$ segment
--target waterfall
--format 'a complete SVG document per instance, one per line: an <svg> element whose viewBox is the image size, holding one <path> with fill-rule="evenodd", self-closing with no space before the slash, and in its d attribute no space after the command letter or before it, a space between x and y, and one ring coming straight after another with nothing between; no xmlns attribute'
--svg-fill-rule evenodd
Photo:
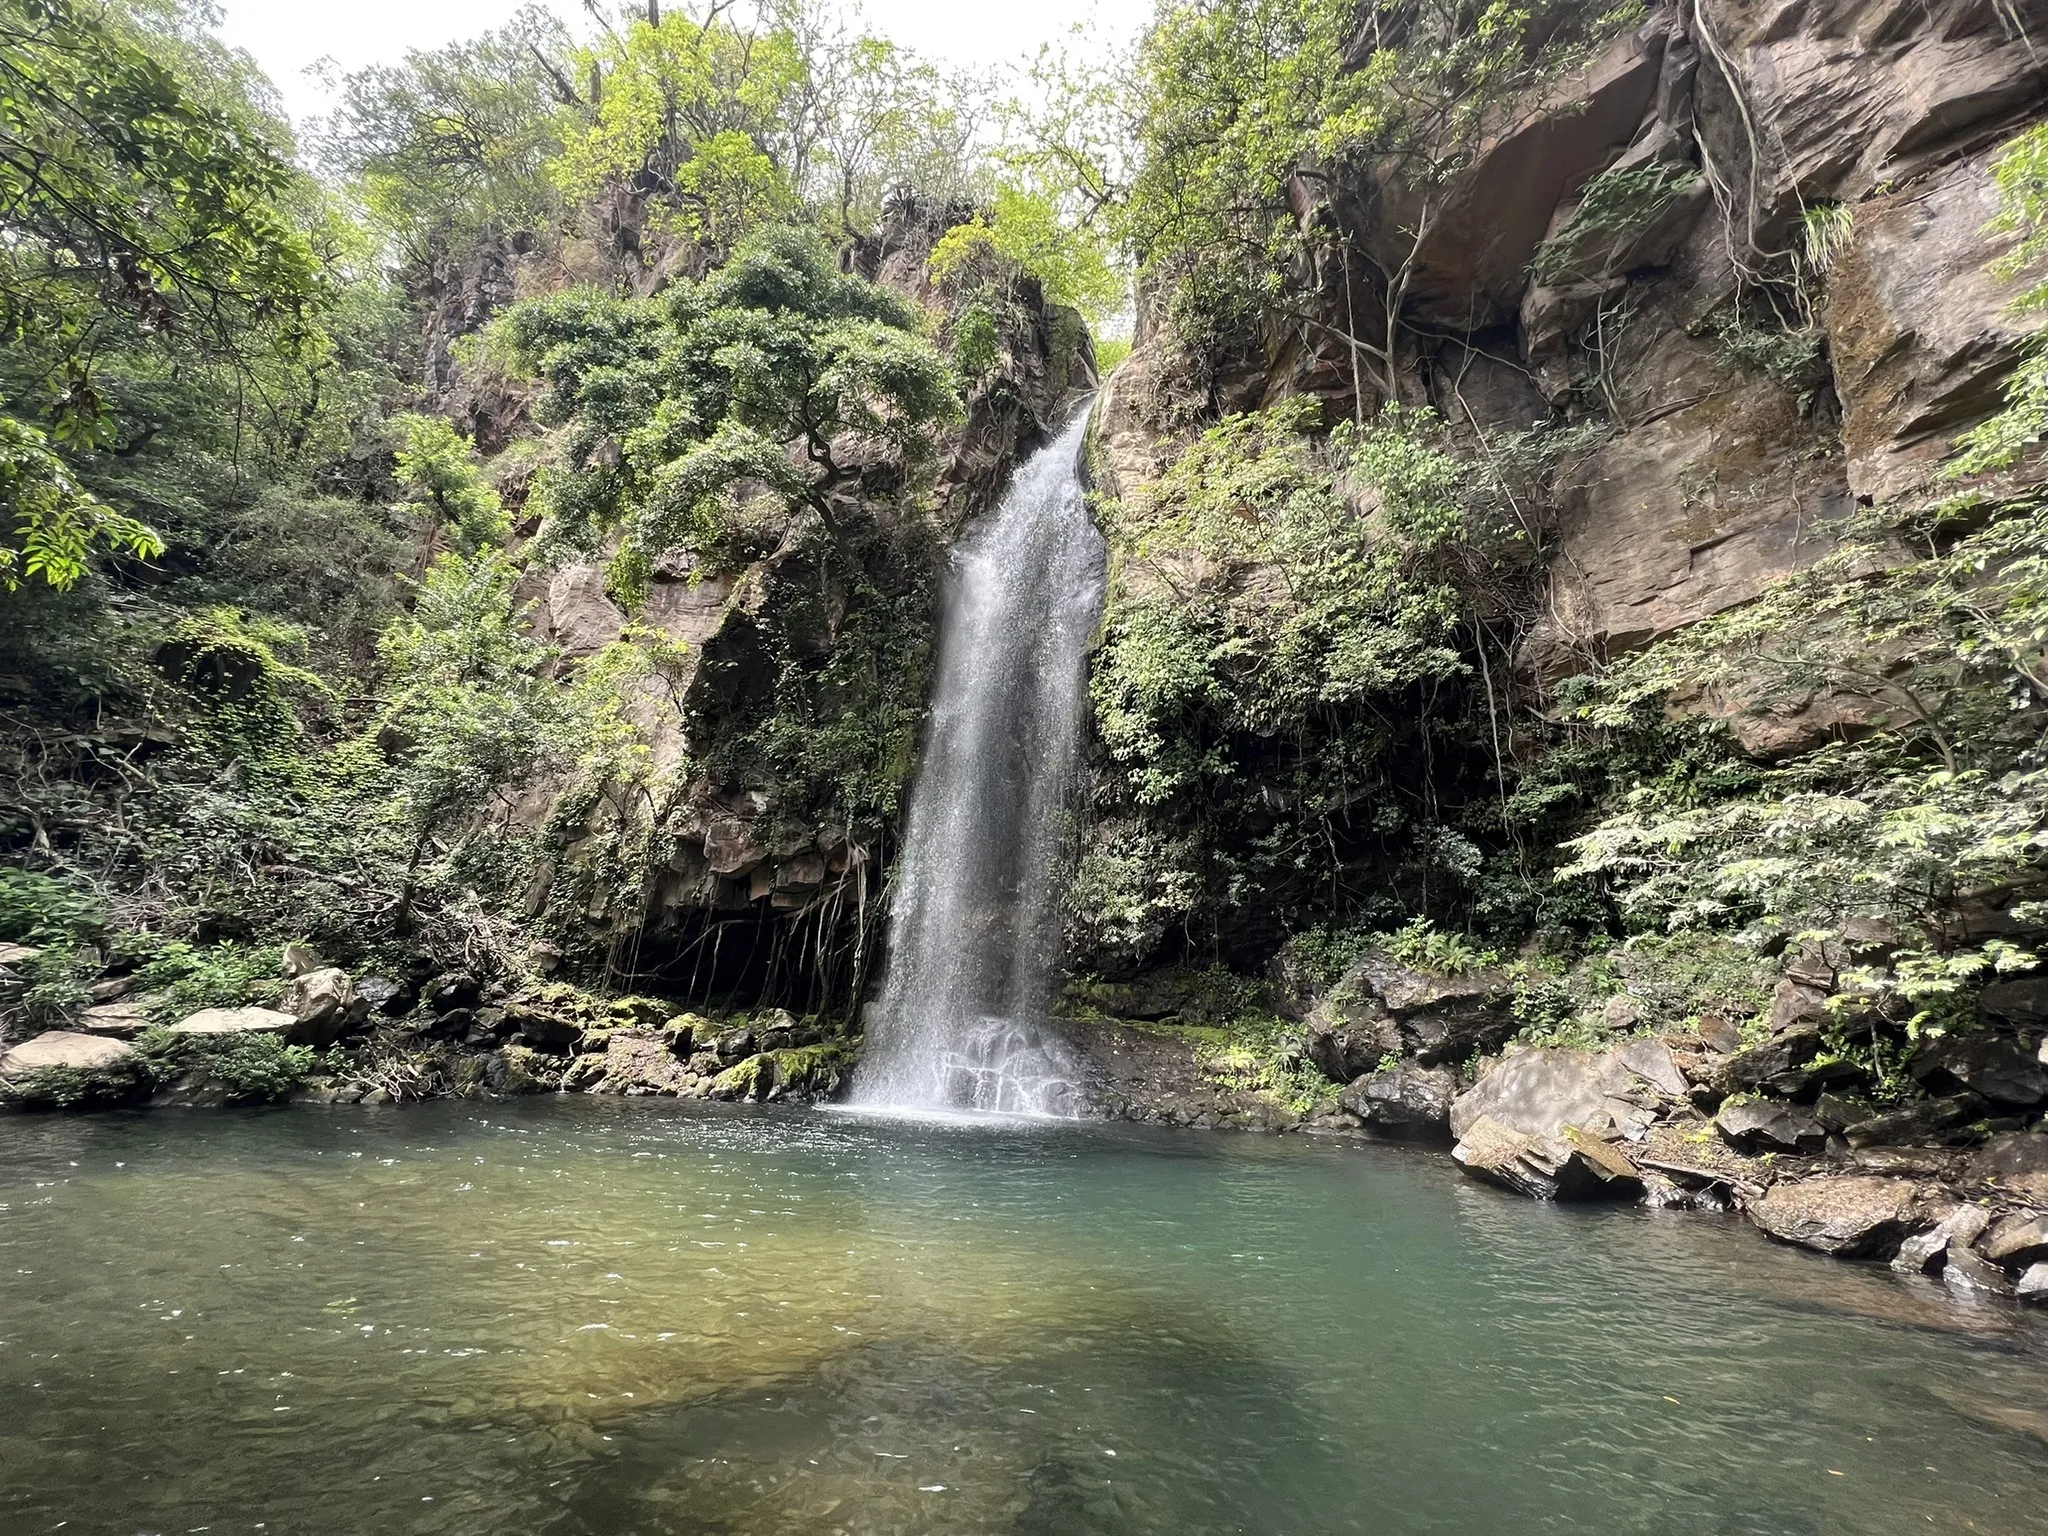
<svg viewBox="0 0 2048 1536"><path fill-rule="evenodd" d="M1086 410L1019 467L994 513L957 545L945 604L928 741L912 793L890 924L887 974L852 1093L854 1104L878 1107L1072 1114L1082 1107L1071 1051L1042 1027L1060 935L1053 880L1069 791L1078 759L1087 648L1104 601L1105 547L1086 510L1080 467Z"/></svg>

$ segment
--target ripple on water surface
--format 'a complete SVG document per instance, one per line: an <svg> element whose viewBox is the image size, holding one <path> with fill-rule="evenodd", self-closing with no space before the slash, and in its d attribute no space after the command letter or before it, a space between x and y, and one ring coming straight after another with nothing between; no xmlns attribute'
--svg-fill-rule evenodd
<svg viewBox="0 0 2048 1536"><path fill-rule="evenodd" d="M1856 1536L1927 1530L2048 1534L2048 1344L2040 1323L2001 1309L1961 1310L1889 1278L1765 1245L1735 1225L1641 1211L1541 1208L1465 1183L1433 1155L1055 1124L980 1126L578 1099L504 1105L8 1120L0 1133L0 1532L190 1530L620 1533L1520 1533L1550 1531Z"/></svg>

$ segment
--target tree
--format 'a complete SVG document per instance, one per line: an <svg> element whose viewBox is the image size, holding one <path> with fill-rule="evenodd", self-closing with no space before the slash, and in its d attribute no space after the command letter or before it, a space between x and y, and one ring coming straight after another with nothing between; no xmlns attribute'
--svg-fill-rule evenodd
<svg viewBox="0 0 2048 1536"><path fill-rule="evenodd" d="M785 27L740 27L715 4L700 21L686 10L651 7L622 32L607 26L603 37L578 60L588 91L565 118L563 151L551 169L560 190L575 202L589 202L611 188L628 187L649 197L649 224L699 242L721 256L749 231L791 213L815 138L791 109L805 74L795 41Z"/></svg>
<svg viewBox="0 0 2048 1536"><path fill-rule="evenodd" d="M557 60L569 52L569 41L560 23L538 6L528 6L506 28L436 50L408 52L402 64L371 68L345 77L337 107L316 139L321 162L332 174L354 179L373 224L411 262L427 259L436 240L463 242L489 226L505 229L545 227L559 217L558 195L547 171L561 144L556 108L581 102Z"/></svg>
<svg viewBox="0 0 2048 1536"><path fill-rule="evenodd" d="M58 0L0 0L0 334L6 341L0 428L7 468L0 476L0 508L19 547L0 551L10 583L26 574L66 587L83 575L86 553L97 544L149 555L163 548L154 532L85 494L63 458L116 447L123 426L100 377L108 359L148 350L193 368L219 362L247 371L263 355L299 356L315 345L314 312L327 297L328 283L302 217L306 185L285 159L283 138L244 97L235 111L234 82L190 81L174 67L184 46L153 46L122 12Z"/></svg>
<svg viewBox="0 0 2048 1536"><path fill-rule="evenodd" d="M838 493L858 476L856 456L881 450L918 467L932 458L928 429L958 412L952 372L923 334L917 310L879 286L839 271L829 249L809 230L779 225L747 238L724 267L700 283L680 285L658 300L630 302L585 289L522 303L505 321L513 357L551 386L545 409L569 426L562 466L543 475L535 490L552 534L593 549L615 532L621 541L611 576L629 597L643 587L657 558L673 547L715 556L757 501L786 513L807 509L836 531Z"/></svg>

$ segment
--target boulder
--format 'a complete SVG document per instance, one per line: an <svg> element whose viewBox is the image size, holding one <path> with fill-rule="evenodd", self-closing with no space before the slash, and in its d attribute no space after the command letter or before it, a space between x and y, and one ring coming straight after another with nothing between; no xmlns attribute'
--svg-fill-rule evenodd
<svg viewBox="0 0 2048 1536"><path fill-rule="evenodd" d="M766 1053L757 1053L719 1073L705 1090L708 1097L723 1100L762 1100L767 1098L781 1082L775 1057Z"/></svg>
<svg viewBox="0 0 2048 1536"><path fill-rule="evenodd" d="M1436 974L1413 968L1380 951L1361 957L1308 1015L1309 1039L1350 1031L1339 1054L1350 1072L1332 1074L1344 1082L1373 1067L1384 1054L1410 1056L1424 1066L1463 1062L1474 1054L1499 1049L1519 1027L1511 1012L1512 984L1504 974L1488 967L1454 974ZM1367 1050L1374 1050L1370 1060L1361 1059Z"/></svg>
<svg viewBox="0 0 2048 1536"><path fill-rule="evenodd" d="M134 1056L133 1047L123 1041L89 1033L57 1030L48 1031L0 1052L0 1080L14 1081L34 1073L53 1068L87 1071L100 1071L129 1064Z"/></svg>
<svg viewBox="0 0 2048 1536"><path fill-rule="evenodd" d="M1971 1091L1997 1103L2029 1108L2048 1099L2048 1071L2020 1041L2007 1036L1976 1034L1940 1037L1923 1042L1908 1066L1914 1078L1934 1092Z"/></svg>
<svg viewBox="0 0 2048 1536"><path fill-rule="evenodd" d="M360 998L374 1010L388 1016L400 1016L409 1011L414 1000L411 990L392 978L373 975L364 977L357 984L357 991Z"/></svg>
<svg viewBox="0 0 2048 1536"><path fill-rule="evenodd" d="M2011 1132L1995 1136L1970 1157L1969 1177L2017 1193L2037 1204L2048 1204L2048 1135L2038 1131L2031 1133Z"/></svg>
<svg viewBox="0 0 2048 1536"><path fill-rule="evenodd" d="M1985 1107L1983 1100L1967 1094L1947 1098L1927 1100L1907 1105L1846 1127L1843 1133L1853 1148L1913 1143L1937 1136L1974 1119Z"/></svg>
<svg viewBox="0 0 2048 1536"><path fill-rule="evenodd" d="M1530 1135L1483 1115L1467 1125L1452 1154L1466 1173L1538 1200L1576 1200L1635 1196L1642 1188L1636 1165L1617 1147L1571 1127L1562 1135Z"/></svg>
<svg viewBox="0 0 2048 1536"><path fill-rule="evenodd" d="M1624 1042L1614 1053L1616 1059L1629 1071L1663 1094L1676 1098L1686 1095L1688 1085L1686 1077L1669 1046L1659 1039L1640 1038Z"/></svg>
<svg viewBox="0 0 2048 1536"><path fill-rule="evenodd" d="M1891 1257L1913 1224L1916 1207L1914 1186L1905 1181L1858 1175L1840 1175L1776 1184L1747 1206L1750 1220L1772 1238L1842 1257Z"/></svg>
<svg viewBox="0 0 2048 1536"><path fill-rule="evenodd" d="M545 1010L523 1005L513 1005L507 1007L507 1017L516 1027L522 1040L534 1049L555 1053L565 1052L575 1044L582 1032L581 1026L572 1020Z"/></svg>
<svg viewBox="0 0 2048 1536"><path fill-rule="evenodd" d="M1958 1206L1932 1228L1906 1238L1892 1261L1892 1268L1907 1273L1925 1273L1945 1261L1951 1249L1967 1249L1984 1230L1990 1219L1989 1213L1978 1205L1964 1204Z"/></svg>
<svg viewBox="0 0 2048 1536"><path fill-rule="evenodd" d="M1311 1027L1305 1043L1305 1053L1332 1081L1347 1083L1376 1070L1385 1058L1399 1056L1403 1042L1392 1020L1381 1014L1376 1020L1345 1024L1333 1029Z"/></svg>
<svg viewBox="0 0 2048 1536"><path fill-rule="evenodd" d="M223 1035L265 1033L288 1035L299 1026L294 1014L257 1006L236 1008L211 1008L195 1012L170 1027L172 1033L184 1035Z"/></svg>
<svg viewBox="0 0 2048 1536"><path fill-rule="evenodd" d="M361 997L350 975L337 967L320 967L296 973L280 1004L297 1022L290 1034L296 1042L324 1047L362 1025L369 1016L370 1004Z"/></svg>
<svg viewBox="0 0 2048 1536"><path fill-rule="evenodd" d="M1738 1053L1726 1062L1724 1071L1728 1082L1738 1089L1771 1091L1783 1094L1797 1093L1807 1085L1810 1076L1803 1069L1819 1052L1823 1043L1819 1030L1809 1024L1795 1024L1759 1045Z"/></svg>
<svg viewBox="0 0 2048 1536"><path fill-rule="evenodd" d="M617 1030L609 1036L604 1054L602 1080L595 1090L607 1093L677 1095L690 1086L690 1076L683 1062L677 1059L666 1036L634 1030ZM577 1066L593 1057L583 1057Z"/></svg>
<svg viewBox="0 0 2048 1536"><path fill-rule="evenodd" d="M2030 1265L2048 1259L2048 1214L2038 1211L2019 1211L1999 1218L1980 1239L1973 1239L1975 1247L1988 1258L2005 1265Z"/></svg>
<svg viewBox="0 0 2048 1536"><path fill-rule="evenodd" d="M2014 1294L2014 1284L2002 1268L1969 1249L1951 1245L1942 1275L1944 1282L1954 1290L2006 1296Z"/></svg>
<svg viewBox="0 0 2048 1536"><path fill-rule="evenodd" d="M1742 1047L1740 1030L1734 1023L1720 1016L1708 1016L1700 1019L1695 1027L1695 1032L1704 1047L1717 1054L1731 1056L1739 1053Z"/></svg>
<svg viewBox="0 0 2048 1536"><path fill-rule="evenodd" d="M1450 1140L1449 1111L1457 1091L1456 1080L1448 1070L1401 1066L1359 1076L1340 1096L1340 1104L1369 1129L1394 1138Z"/></svg>
<svg viewBox="0 0 2048 1536"><path fill-rule="evenodd" d="M1638 1101L1634 1075L1611 1055L1564 1049L1518 1050L1501 1059L1450 1106L1449 1123L1452 1134L1462 1140L1470 1126L1485 1117L1519 1134L1555 1138L1571 1125L1600 1138L1613 1137L1647 1125L1655 1113Z"/></svg>
<svg viewBox="0 0 2048 1536"><path fill-rule="evenodd" d="M1725 1136L1751 1152L1774 1150L1797 1152L1816 1152L1824 1147L1827 1135L1825 1128L1814 1118L1792 1106L1779 1102L1758 1099L1724 1104L1716 1115L1715 1123Z"/></svg>
<svg viewBox="0 0 2048 1536"><path fill-rule="evenodd" d="M2022 1299L2039 1303L2048 1302L2048 1262L2036 1262L2027 1268L2020 1277L2015 1288L2015 1293Z"/></svg>
<svg viewBox="0 0 2048 1536"><path fill-rule="evenodd" d="M0 967L13 967L34 959L43 952L38 947L12 942L0 943Z"/></svg>
<svg viewBox="0 0 2048 1536"><path fill-rule="evenodd" d="M2022 1027L2035 1028L2048 1023L2048 975L2027 975L1995 982L1985 987L1979 996L1979 1005L1985 1013ZM2043 1040L2042 1049L2048 1052L2048 1040Z"/></svg>
<svg viewBox="0 0 2048 1536"><path fill-rule="evenodd" d="M1826 1020L1828 991L1808 980L1790 975L1780 977L1773 996L1771 1014L1773 1032L1781 1032L1803 1023L1819 1024Z"/></svg>
<svg viewBox="0 0 2048 1536"><path fill-rule="evenodd" d="M152 1024L151 1008L158 1000L152 996L99 1004L86 1009L77 1022L78 1030L87 1033L127 1038L138 1035Z"/></svg>
<svg viewBox="0 0 2048 1536"><path fill-rule="evenodd" d="M299 941L292 941L283 946L282 957L287 977L298 978L326 968L326 963L310 945Z"/></svg>

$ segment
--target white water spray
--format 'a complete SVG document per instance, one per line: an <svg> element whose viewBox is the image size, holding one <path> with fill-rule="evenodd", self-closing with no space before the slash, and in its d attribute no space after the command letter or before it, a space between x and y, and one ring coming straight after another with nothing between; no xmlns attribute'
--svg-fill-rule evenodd
<svg viewBox="0 0 2048 1536"><path fill-rule="evenodd" d="M888 971L851 1097L856 1105L900 1109L966 1109L1042 1115L1072 1115L1083 1107L1075 1061L1063 1042L1043 1028L1059 932L1052 879L1065 807L1078 759L1087 647L1104 601L1105 548L1086 511L1080 467L1086 412L1020 466L992 517L957 546L941 634L927 751L913 789L890 926Z"/></svg>

